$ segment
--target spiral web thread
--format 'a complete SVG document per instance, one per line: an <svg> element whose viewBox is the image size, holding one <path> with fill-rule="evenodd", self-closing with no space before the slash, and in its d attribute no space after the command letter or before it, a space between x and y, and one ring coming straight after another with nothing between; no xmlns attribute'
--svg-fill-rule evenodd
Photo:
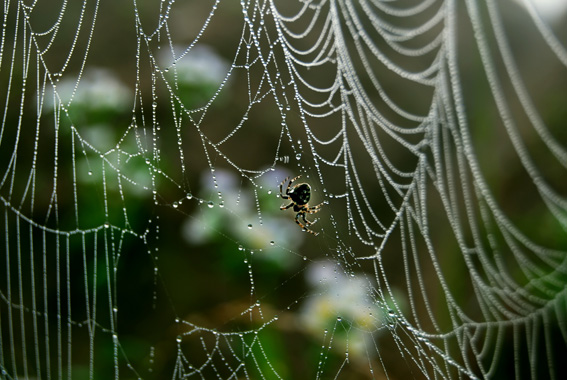
<svg viewBox="0 0 567 380"><path fill-rule="evenodd" d="M532 2L484 0L362 1L160 1L112 5L99 1L59 2L4 1L0 62L3 113L0 134L0 198L3 209L0 275L0 369L2 378L285 378L492 378L513 373L516 378L562 378L567 371L563 359L567 349L567 157L565 123L567 50L561 22L544 20ZM290 210L280 212L280 182L297 175L311 187L311 206L322 203L320 212L306 215L312 235L301 231ZM239 284L222 296L216 290L222 265L211 264L215 249L232 262ZM316 353L280 354L298 335L317 344ZM276 283L264 273L280 259ZM118 62L115 74L99 67ZM205 303L203 315L192 302ZM215 57L215 49L229 60Z"/></svg>

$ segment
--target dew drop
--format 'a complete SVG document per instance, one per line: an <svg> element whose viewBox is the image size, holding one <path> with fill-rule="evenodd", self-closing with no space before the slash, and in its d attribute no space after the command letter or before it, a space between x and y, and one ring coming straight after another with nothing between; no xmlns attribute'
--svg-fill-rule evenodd
<svg viewBox="0 0 567 380"><path fill-rule="evenodd" d="M186 195L186 199L192 199L193 197L193 195L189 193Z"/></svg>
<svg viewBox="0 0 567 380"><path fill-rule="evenodd" d="M253 225L252 224L248 224L247 228L250 229L254 228L253 227Z"/></svg>
<svg viewBox="0 0 567 380"><path fill-rule="evenodd" d="M210 200L207 204L207 205L209 208L213 208L214 207L214 203L211 201Z"/></svg>
<svg viewBox="0 0 567 380"><path fill-rule="evenodd" d="M275 242L274 241L270 241L270 245L274 246L275 244Z"/></svg>
<svg viewBox="0 0 567 380"><path fill-rule="evenodd" d="M178 208L179 205L177 201L174 201L172 205L174 209L175 208Z"/></svg>
<svg viewBox="0 0 567 380"><path fill-rule="evenodd" d="M92 176L93 174L93 172L89 170L88 173L89 176Z"/></svg>

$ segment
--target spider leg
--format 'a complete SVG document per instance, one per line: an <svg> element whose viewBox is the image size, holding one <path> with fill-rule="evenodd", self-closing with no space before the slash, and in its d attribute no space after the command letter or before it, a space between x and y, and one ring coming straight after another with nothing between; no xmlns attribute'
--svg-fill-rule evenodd
<svg viewBox="0 0 567 380"><path fill-rule="evenodd" d="M286 189L286 194L289 194L289 190L293 182L297 180L297 179L301 177L301 175L299 175L295 177L290 180ZM286 179L287 181L287 178Z"/></svg>
<svg viewBox="0 0 567 380"><path fill-rule="evenodd" d="M298 212L295 217L295 221L303 230L307 230L307 226L303 225L299 220L299 216L301 215L305 216L304 215L302 212Z"/></svg>
<svg viewBox="0 0 567 380"><path fill-rule="evenodd" d="M303 230L315 235L316 237L318 234L318 232L315 232L309 229L308 226L309 225L313 224L315 222L310 222L305 219L305 213L303 212L298 212L295 217L295 221L302 229ZM301 214L303 220L305 223L305 225L300 222L298 218Z"/></svg>
<svg viewBox="0 0 567 380"><path fill-rule="evenodd" d="M283 193L283 187L282 189L283 184L291 177L288 176L281 182L279 188L280 186L280 197L284 199L289 199L289 196L287 196L287 188L286 190L286 194ZM289 189L289 186L288 187Z"/></svg>
<svg viewBox="0 0 567 380"><path fill-rule="evenodd" d="M298 213L298 220L299 218L299 214L302 214L301 215L301 219L302 217L303 223L306 225L304 226L308 226L312 224L310 221L305 218L305 215L307 215L303 212L302 212ZM303 227L305 228L307 227Z"/></svg>
<svg viewBox="0 0 567 380"><path fill-rule="evenodd" d="M299 175L295 177L290 180L290 185L302 176L300 175Z"/></svg>
<svg viewBox="0 0 567 380"><path fill-rule="evenodd" d="M319 212L321 207L322 207L324 203L321 203L321 204L314 206L310 207L306 207L305 210L306 213L313 214Z"/></svg>
<svg viewBox="0 0 567 380"><path fill-rule="evenodd" d="M316 223L319 220L317 219L316 219L312 222L306 219L306 214L304 213L302 213L302 218L306 225L309 226Z"/></svg>
<svg viewBox="0 0 567 380"><path fill-rule="evenodd" d="M282 206L281 205L280 210L285 210L293 206L294 206L295 203L293 202L288 205L286 206Z"/></svg>

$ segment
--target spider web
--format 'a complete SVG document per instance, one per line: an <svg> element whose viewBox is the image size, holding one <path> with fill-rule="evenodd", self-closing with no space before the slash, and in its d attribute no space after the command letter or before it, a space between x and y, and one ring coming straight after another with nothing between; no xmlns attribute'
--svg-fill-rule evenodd
<svg viewBox="0 0 567 380"><path fill-rule="evenodd" d="M3 210L0 270L0 378L38 378L368 378L563 378L567 372L567 265L566 34L564 9L545 19L534 2L484 0L362 1L211 1L55 2L4 1L0 54L0 87L4 106L0 134L0 198ZM293 208L281 211L280 182L301 175L292 185L310 185L310 207L323 203L319 212L306 215L312 235L295 224Z"/></svg>

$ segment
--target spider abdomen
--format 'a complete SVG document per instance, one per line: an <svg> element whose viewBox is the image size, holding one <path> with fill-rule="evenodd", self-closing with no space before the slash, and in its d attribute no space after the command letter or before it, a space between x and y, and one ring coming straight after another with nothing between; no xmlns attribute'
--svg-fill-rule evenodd
<svg viewBox="0 0 567 380"><path fill-rule="evenodd" d="M308 203L310 199L310 187L307 183L303 183L294 187L292 192L288 193L293 202L300 206Z"/></svg>

